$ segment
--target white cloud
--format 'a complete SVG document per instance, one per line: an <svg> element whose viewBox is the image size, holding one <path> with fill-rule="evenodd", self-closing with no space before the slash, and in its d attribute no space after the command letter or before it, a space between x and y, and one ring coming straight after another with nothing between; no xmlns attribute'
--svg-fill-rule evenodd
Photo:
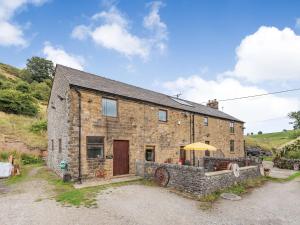
<svg viewBox="0 0 300 225"><path fill-rule="evenodd" d="M163 22L161 20L159 13L160 8L163 6L163 2L155 1L148 4L149 8L150 6L150 11L148 15L144 17L144 19L143 23L144 27L150 30L153 34L154 35L153 40L154 44L161 50L164 51L164 50L166 46L164 42L168 39L167 25Z"/></svg>
<svg viewBox="0 0 300 225"><path fill-rule="evenodd" d="M83 25L76 26L73 30L71 36L76 39L83 40L89 37L97 44L105 48L114 50L128 57L137 56L146 59L149 55L151 50L154 46L162 50L166 48L162 40L166 40L166 25L161 21L158 13L160 5L157 1L150 6L150 13L144 20L144 26L148 29L152 29L150 30L156 34L149 37L140 37L132 33L130 29L129 22L126 17L115 6L111 6L108 10L97 13L91 17L92 22L89 26ZM99 23L101 25L95 25Z"/></svg>
<svg viewBox="0 0 300 225"><path fill-rule="evenodd" d="M220 102L220 110L224 109L225 112L246 122L246 132L256 132L260 130L266 132L282 130L284 128L291 128L287 121L287 113L295 110L299 110L300 106L300 100L297 98L287 97L281 96L269 95L264 97L250 98L242 100L224 102ZM186 78L178 78L177 80L164 83L163 86L170 94L183 93L182 99L183 98L201 103L205 102L210 99L224 99L250 95L267 93L267 91L252 85L244 85L237 80L232 78L228 78L216 80L206 80L197 75Z"/></svg>
<svg viewBox="0 0 300 225"><path fill-rule="evenodd" d="M84 60L81 56L77 56L72 54L67 53L66 51L61 48L54 47L49 43L45 43L45 45L43 49L43 53L47 59L52 61L56 64L59 64L71 67L76 69L83 70L84 66Z"/></svg>
<svg viewBox="0 0 300 225"><path fill-rule="evenodd" d="M72 32L71 37L79 40L85 40L90 34L90 28L84 25L79 25L74 28Z"/></svg>
<svg viewBox="0 0 300 225"><path fill-rule="evenodd" d="M30 4L37 6L41 5L47 1L48 0L1 0L0 3L0 46L19 46L24 47L28 44L24 37L23 28L24 30L24 28L14 23L12 20L17 11L19 11L25 7Z"/></svg>
<svg viewBox="0 0 300 225"><path fill-rule="evenodd" d="M289 28L287 28L280 30L275 27L268 27L262 26L254 33L244 38L236 50L237 58L237 62L233 71L227 73L227 74L253 82L257 82L271 80L279 81L300 79L300 65L299 61L300 57L300 36L296 35L294 31Z"/></svg>

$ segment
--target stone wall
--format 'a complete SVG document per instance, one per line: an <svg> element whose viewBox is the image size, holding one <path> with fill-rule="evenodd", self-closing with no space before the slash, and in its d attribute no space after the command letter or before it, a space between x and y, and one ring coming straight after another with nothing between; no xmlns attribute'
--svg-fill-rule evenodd
<svg viewBox="0 0 300 225"><path fill-rule="evenodd" d="M274 160L274 166L282 169L288 169L293 170L294 168L294 164L299 164L300 166L300 159L291 159L282 158Z"/></svg>
<svg viewBox="0 0 300 225"><path fill-rule="evenodd" d="M70 103L69 90L69 86L68 82L64 76L58 73L55 77L47 110L47 118L48 122L47 126L48 140L48 150L47 163L48 167L55 171L58 175L62 176L62 172L59 165L62 160L70 161L68 156L69 140L69 127L70 123L69 118ZM62 148L62 152L59 152L59 139L61 139ZM53 148L51 147L53 142Z"/></svg>
<svg viewBox="0 0 300 225"><path fill-rule="evenodd" d="M203 165L205 169L206 172L210 172L215 171L215 169L220 163L225 162L236 163L240 166L238 167L243 167L252 165L256 165L260 163L261 162L257 161L259 159L245 158L244 157L238 158L230 158L208 157L204 157L203 160Z"/></svg>
<svg viewBox="0 0 300 225"><path fill-rule="evenodd" d="M147 179L154 179L155 170L159 167L163 166L167 169L170 175L169 182L167 186L178 190L183 191L197 195L206 195L218 190L228 187L240 182L247 181L245 180L256 178L260 176L259 166L249 166L240 168L240 177L235 177L232 171L228 170L213 172L205 173L203 167L198 167L186 166L175 164L162 164L150 162L137 161L136 166L137 164L137 175L143 177Z"/></svg>

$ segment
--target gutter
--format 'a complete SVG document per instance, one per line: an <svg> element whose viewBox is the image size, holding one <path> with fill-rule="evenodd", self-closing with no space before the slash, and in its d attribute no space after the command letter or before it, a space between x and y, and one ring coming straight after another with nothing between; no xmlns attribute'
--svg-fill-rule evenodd
<svg viewBox="0 0 300 225"><path fill-rule="evenodd" d="M79 130L78 141L79 146L77 147L79 147L78 156L78 181L81 185L82 181L81 166L81 93L76 87L75 90L78 96L78 118L79 122L78 126Z"/></svg>

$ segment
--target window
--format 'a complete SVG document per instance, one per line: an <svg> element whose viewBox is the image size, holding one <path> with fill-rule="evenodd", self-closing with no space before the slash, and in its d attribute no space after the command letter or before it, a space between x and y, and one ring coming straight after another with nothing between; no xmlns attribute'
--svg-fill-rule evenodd
<svg viewBox="0 0 300 225"><path fill-rule="evenodd" d="M205 150L205 156L208 157L210 156L210 151L209 150Z"/></svg>
<svg viewBox="0 0 300 225"><path fill-rule="evenodd" d="M208 117L204 117L204 126L208 126Z"/></svg>
<svg viewBox="0 0 300 225"><path fill-rule="evenodd" d="M63 140L59 139L59 153L63 152L62 151L62 141Z"/></svg>
<svg viewBox="0 0 300 225"><path fill-rule="evenodd" d="M180 104L188 106L193 107L193 105L183 100L178 98L174 98L172 97L173 100Z"/></svg>
<svg viewBox="0 0 300 225"><path fill-rule="evenodd" d="M105 116L117 117L117 101L113 99L103 98L102 99L102 114Z"/></svg>
<svg viewBox="0 0 300 225"><path fill-rule="evenodd" d="M234 133L234 122L230 122L230 133Z"/></svg>
<svg viewBox="0 0 300 225"><path fill-rule="evenodd" d="M87 154L88 158L98 158L103 159L104 157L104 138L99 136L87 136L86 140L87 144Z"/></svg>
<svg viewBox="0 0 300 225"><path fill-rule="evenodd" d="M230 152L234 152L235 148L234 144L234 140L230 140Z"/></svg>
<svg viewBox="0 0 300 225"><path fill-rule="evenodd" d="M165 110L159 110L159 121L166 122L167 122L167 111Z"/></svg>
<svg viewBox="0 0 300 225"><path fill-rule="evenodd" d="M150 161L154 162L155 160L155 147L153 146L147 146L146 148L145 155L145 159L146 161Z"/></svg>
<svg viewBox="0 0 300 225"><path fill-rule="evenodd" d="M206 142L204 143L209 145L210 143L210 141L204 141Z"/></svg>
<svg viewBox="0 0 300 225"><path fill-rule="evenodd" d="M51 150L54 151L54 140L52 138L51 143Z"/></svg>

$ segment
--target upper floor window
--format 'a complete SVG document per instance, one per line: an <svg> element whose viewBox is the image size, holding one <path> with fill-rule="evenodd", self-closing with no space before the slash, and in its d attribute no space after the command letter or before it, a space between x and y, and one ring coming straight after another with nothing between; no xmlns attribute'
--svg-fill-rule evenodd
<svg viewBox="0 0 300 225"><path fill-rule="evenodd" d="M230 133L234 133L234 122L230 122Z"/></svg>
<svg viewBox="0 0 300 225"><path fill-rule="evenodd" d="M208 126L208 117L204 117L204 126Z"/></svg>
<svg viewBox="0 0 300 225"><path fill-rule="evenodd" d="M86 137L87 153L87 157L90 158L98 158L103 159L104 157L104 138L99 136L88 136Z"/></svg>
<svg viewBox="0 0 300 225"><path fill-rule="evenodd" d="M159 121L166 122L167 122L167 111L165 110L159 110Z"/></svg>
<svg viewBox="0 0 300 225"><path fill-rule="evenodd" d="M105 116L117 117L117 101L113 99L106 98L102 98L102 114Z"/></svg>
<svg viewBox="0 0 300 225"><path fill-rule="evenodd" d="M230 140L230 152L234 152L235 148L235 145L234 140Z"/></svg>

